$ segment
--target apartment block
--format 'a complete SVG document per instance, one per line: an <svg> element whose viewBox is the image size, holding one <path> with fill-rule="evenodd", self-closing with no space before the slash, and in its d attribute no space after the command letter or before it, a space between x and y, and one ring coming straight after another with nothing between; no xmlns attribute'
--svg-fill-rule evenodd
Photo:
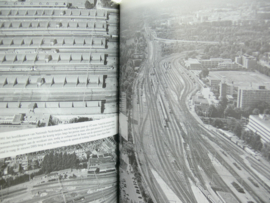
<svg viewBox="0 0 270 203"><path fill-rule="evenodd" d="M237 103L237 107L239 108L243 108L248 107L254 104L259 101L264 101L270 103L270 90L265 88L265 86L260 86L258 87L240 87L238 88Z"/></svg>

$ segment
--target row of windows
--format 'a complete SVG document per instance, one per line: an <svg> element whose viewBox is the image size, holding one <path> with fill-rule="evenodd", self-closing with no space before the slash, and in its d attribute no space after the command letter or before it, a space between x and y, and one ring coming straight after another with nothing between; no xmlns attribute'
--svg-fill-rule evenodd
<svg viewBox="0 0 270 203"><path fill-rule="evenodd" d="M19 84L33 84L40 85L46 83L71 83L76 84L83 83L90 84L97 83L95 84L100 83L102 76L89 76L85 75L77 76L76 75L68 76L60 75L56 77L52 76L48 76L47 75L43 76L22 76L18 77L14 76L0 76L0 84L3 86L10 84L14 85Z"/></svg>
<svg viewBox="0 0 270 203"><path fill-rule="evenodd" d="M0 54L0 62L2 62L2 64L9 64L11 63L18 64L38 62L46 63L51 62L51 63L55 62L59 63L64 62L64 63L71 62L85 62L87 63L93 61L97 61L104 62L104 58L105 58L104 54L97 54L93 53L93 54L86 53L80 54L82 53L65 54L67 53L60 54L56 53L52 55L46 54Z"/></svg>
<svg viewBox="0 0 270 203"><path fill-rule="evenodd" d="M59 22L52 21L50 22L46 21L28 22L3 22L0 27L0 30L15 29L34 29L34 28L38 29L42 29L47 28L45 29L62 28L74 28L93 29L106 29L107 25L106 26L106 22L76 22L69 20L71 21Z"/></svg>
<svg viewBox="0 0 270 203"><path fill-rule="evenodd" d="M107 41L103 38L90 38L92 37L86 38L68 38L70 37L65 38L61 37L62 38L49 38L51 37L43 38L27 38L23 39L20 37L16 38L4 38L0 39L0 47L8 46L12 46L10 48L13 46L42 46L82 46L86 45L93 46L101 46L105 47Z"/></svg>
<svg viewBox="0 0 270 203"><path fill-rule="evenodd" d="M60 2L62 1L33 1L20 2L14 1L16 2L12 1L8 1L8 0L6 1L0 1L0 6L4 6L2 7L9 6L21 6L19 7L28 6L32 6L30 7L37 6L61 6L59 7L67 6L66 2L64 1Z"/></svg>
<svg viewBox="0 0 270 203"><path fill-rule="evenodd" d="M24 9L15 9L15 8L11 10L9 9L3 10L3 8L0 12L0 18L3 17L30 17L73 17L71 18L78 17L88 17L99 18L103 19L107 18L107 12L103 10L96 10L90 9L92 10L86 9L67 9L63 10L57 9L40 9L36 10Z"/></svg>
<svg viewBox="0 0 270 203"><path fill-rule="evenodd" d="M32 106L34 108L62 108L60 107L67 108L74 108L93 107L100 107L100 102L94 101L96 102L91 102L92 101L88 102L37 102L33 103L29 102L0 102L0 108L29 108L29 106Z"/></svg>

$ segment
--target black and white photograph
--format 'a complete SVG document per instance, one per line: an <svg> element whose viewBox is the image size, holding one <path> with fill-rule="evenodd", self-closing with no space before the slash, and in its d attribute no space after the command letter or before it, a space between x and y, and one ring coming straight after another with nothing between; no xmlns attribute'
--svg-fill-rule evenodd
<svg viewBox="0 0 270 203"><path fill-rule="evenodd" d="M117 193L116 162L117 158L115 153L116 143L114 137L108 137L103 139L98 139L94 141L52 149L32 152L25 154L21 154L11 157L6 157L0 160L0 166L1 202L11 203L12 202L23 202L27 203L32 202L54 203L61 202L116 202L117 198Z"/></svg>
<svg viewBox="0 0 270 203"><path fill-rule="evenodd" d="M117 192L118 183L117 176L118 171L117 164L118 157L117 153L118 93L118 68L119 4L108 0L0 0L0 127L0 202L12 203L19 202L47 203L104 202L117 202L118 197Z"/></svg>
<svg viewBox="0 0 270 203"><path fill-rule="evenodd" d="M0 0L0 7L0 95L0 132L4 132L49 126L96 120L117 116L117 78L118 56L118 10L115 3L108 0L41 0L37 1L31 0Z"/></svg>
<svg viewBox="0 0 270 203"><path fill-rule="evenodd" d="M165 203L263 203L270 202L270 52L270 2L265 0L155 0L135 1L123 0L120 9L120 63L119 72L120 78L119 131L120 137L120 202L127 203Z"/></svg>
<svg viewBox="0 0 270 203"><path fill-rule="evenodd" d="M78 202L107 203L270 203L270 0L0 0L0 202L13 203L22 202L55 203L73 203Z"/></svg>

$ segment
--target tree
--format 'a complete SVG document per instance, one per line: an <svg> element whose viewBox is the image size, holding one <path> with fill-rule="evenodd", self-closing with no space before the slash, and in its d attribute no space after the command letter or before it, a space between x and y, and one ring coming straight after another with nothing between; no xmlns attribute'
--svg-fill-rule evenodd
<svg viewBox="0 0 270 203"><path fill-rule="evenodd" d="M208 107L207 111L207 115L210 117L217 117L218 113L217 110L213 104L212 104Z"/></svg>
<svg viewBox="0 0 270 203"><path fill-rule="evenodd" d="M233 129L234 134L238 137L241 137L242 126L241 125L238 121Z"/></svg>
<svg viewBox="0 0 270 203"><path fill-rule="evenodd" d="M224 115L225 117L229 116L230 117L234 117L234 110L232 106L230 105L228 105L226 109L224 111Z"/></svg>
<svg viewBox="0 0 270 203"><path fill-rule="evenodd" d="M130 83L126 80L123 84L122 82L122 87L123 91L127 90L128 87Z"/></svg>
<svg viewBox="0 0 270 203"><path fill-rule="evenodd" d="M225 107L220 104L219 103L216 107L219 117L223 117L224 113L224 109Z"/></svg>
<svg viewBox="0 0 270 203"><path fill-rule="evenodd" d="M259 115L260 111L258 108L254 108L252 112L252 115Z"/></svg>
<svg viewBox="0 0 270 203"><path fill-rule="evenodd" d="M224 110L225 109L228 103L228 99L226 97L222 96L221 97L219 103L219 104L223 106Z"/></svg>
<svg viewBox="0 0 270 203"><path fill-rule="evenodd" d="M94 4L90 3L88 0L86 1L85 2L85 8L88 9L93 9L95 6L96 0L94 2Z"/></svg>
<svg viewBox="0 0 270 203"><path fill-rule="evenodd" d="M206 68L202 69L202 70L199 75L200 75L201 78L204 78L208 76L209 74L209 70Z"/></svg>
<svg viewBox="0 0 270 203"><path fill-rule="evenodd" d="M270 143L268 142L264 144L262 148L262 153L264 157L266 157L267 160L270 160Z"/></svg>
<svg viewBox="0 0 270 203"><path fill-rule="evenodd" d="M251 147L252 145L252 148L258 151L260 151L262 147L262 144L260 135L256 134L258 133L253 133Z"/></svg>
<svg viewBox="0 0 270 203"><path fill-rule="evenodd" d="M241 117L242 112L240 108L236 108L235 106L234 111L234 116L236 119L240 119Z"/></svg>
<svg viewBox="0 0 270 203"><path fill-rule="evenodd" d="M223 128L223 122L219 119L217 118L213 120L212 125L217 128Z"/></svg>
<svg viewBox="0 0 270 203"><path fill-rule="evenodd" d="M252 108L251 107L247 107L243 109L242 110L242 115L247 118L249 117L249 116L252 112Z"/></svg>
<svg viewBox="0 0 270 203"><path fill-rule="evenodd" d="M252 106L253 110L255 108L259 109L259 113L263 113L264 109L270 109L270 106L267 102L263 101L259 101L254 104Z"/></svg>

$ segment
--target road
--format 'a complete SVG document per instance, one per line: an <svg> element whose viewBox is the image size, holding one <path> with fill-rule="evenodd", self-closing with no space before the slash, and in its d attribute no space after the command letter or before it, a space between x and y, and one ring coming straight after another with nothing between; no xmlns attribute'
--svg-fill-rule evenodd
<svg viewBox="0 0 270 203"><path fill-rule="evenodd" d="M232 197L235 201L242 202L246 201L257 202L268 202L270 197L269 178L267 182L247 163L258 164L262 164L252 158L244 151L234 144L227 140L217 133L210 130L200 123L188 105L189 98L197 91L202 88L197 80L183 67L178 63L182 56L176 55L164 57L160 57L159 50L159 42L157 38L152 41L149 38L151 30L145 28L146 35L148 42L148 54L149 58L144 62L133 86L133 101L132 118L138 121L138 125L132 123L132 130L135 146L135 151L140 167L141 173L144 178L151 195L155 202L169 202L165 193L161 186L158 185L153 176L151 169L156 170L170 188L178 197L183 202L198 202L198 198L194 192L194 185L206 196L205 201L212 202L222 202L216 191L224 192ZM240 193L232 186L231 182L236 182L244 189L245 193ZM263 173L267 178L270 173L268 168L263 166ZM259 184L259 189L252 182ZM247 156L253 161L248 161Z"/></svg>

